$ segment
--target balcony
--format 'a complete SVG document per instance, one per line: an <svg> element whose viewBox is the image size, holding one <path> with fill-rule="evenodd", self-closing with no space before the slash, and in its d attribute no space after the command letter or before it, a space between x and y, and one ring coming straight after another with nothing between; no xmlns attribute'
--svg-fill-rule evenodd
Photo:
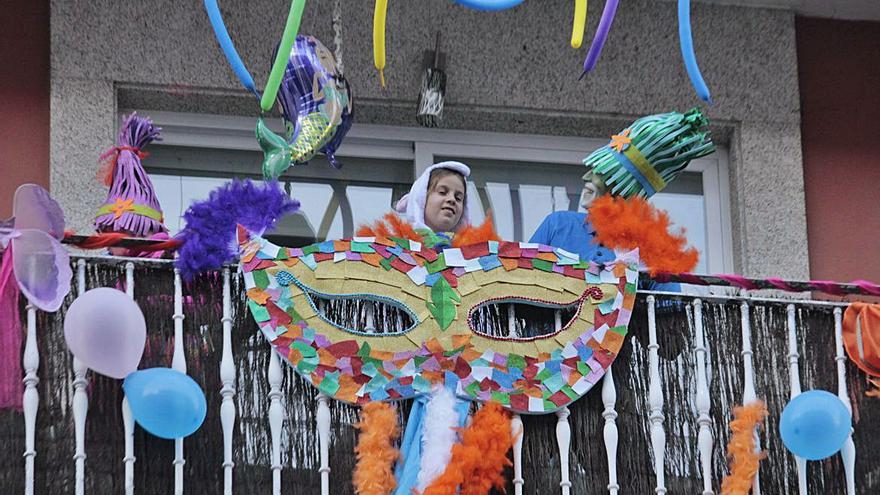
<svg viewBox="0 0 880 495"><path fill-rule="evenodd" d="M0 481L6 493L136 493L141 494L298 493L351 494L357 408L328 400L273 356L247 309L243 285L234 268L181 284L169 262L105 257L74 257L74 289L58 314L46 314L21 306L27 336L23 345L25 412L0 411L0 434L4 443ZM603 384L559 414L520 417L524 428L522 445L514 450L515 467L507 473L508 493L544 494L659 493L717 493L727 471L725 453L732 408L754 397L766 400L770 414L759 438L769 457L760 465L759 486L764 494L817 493L876 493L880 485L879 435L880 406L866 395L866 377L845 357L840 338L843 303L734 296L678 296L648 292L639 294L625 345ZM99 286L116 287L131 293L147 317L148 341L141 367L181 365L202 386L208 401L208 416L200 430L180 443L153 437L123 417L121 383L76 367L62 337L64 312L79 292ZM799 472L797 460L783 448L778 431L778 416L792 394L800 390L827 389L852 405L854 427L851 446L826 461L810 462ZM410 403L399 404L400 424L404 424ZM126 422L134 434L126 443Z"/></svg>

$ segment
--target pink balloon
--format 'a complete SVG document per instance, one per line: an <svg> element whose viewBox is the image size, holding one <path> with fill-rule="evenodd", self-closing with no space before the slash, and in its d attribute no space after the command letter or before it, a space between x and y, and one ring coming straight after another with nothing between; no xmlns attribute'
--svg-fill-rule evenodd
<svg viewBox="0 0 880 495"><path fill-rule="evenodd" d="M123 292L110 288L98 288L87 291L76 299L69 307L64 322L64 331L67 344L72 354L89 368L101 374L114 378L121 379L136 371L144 351L146 338L146 328L144 316L137 304Z"/></svg>

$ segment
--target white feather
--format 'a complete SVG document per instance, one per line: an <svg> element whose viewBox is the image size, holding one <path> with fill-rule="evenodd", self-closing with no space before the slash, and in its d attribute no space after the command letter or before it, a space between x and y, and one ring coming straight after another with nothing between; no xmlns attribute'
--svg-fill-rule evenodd
<svg viewBox="0 0 880 495"><path fill-rule="evenodd" d="M421 463L417 481L418 492L422 492L440 475L444 472L450 460L452 447L459 435L455 429L458 425L458 414L455 408L456 399L449 390L441 386L434 390L431 398L426 407L423 423Z"/></svg>

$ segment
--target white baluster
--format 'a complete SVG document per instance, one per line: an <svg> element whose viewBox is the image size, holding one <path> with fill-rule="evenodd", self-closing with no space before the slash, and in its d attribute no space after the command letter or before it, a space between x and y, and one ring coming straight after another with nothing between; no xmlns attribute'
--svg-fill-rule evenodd
<svg viewBox="0 0 880 495"><path fill-rule="evenodd" d="M569 474L569 467L570 445L571 432L568 418L570 414L568 407L564 407L556 412L558 419L556 427L556 435L560 457L560 462L561 478L560 485L563 495L569 495L571 484Z"/></svg>
<svg viewBox="0 0 880 495"><path fill-rule="evenodd" d="M75 434L75 453L74 457L75 463L75 495L84 495L85 462L86 458L85 449L85 426L88 410L88 397L86 391L88 383L86 378L87 368L81 361L74 357L73 362L74 379L73 384L74 395L73 400L73 411ZM86 290L86 263L84 259L79 259L77 263L77 292L80 297Z"/></svg>
<svg viewBox="0 0 880 495"><path fill-rule="evenodd" d="M753 353L752 349L750 333L750 309L747 301L744 300L741 304L741 313L742 353L744 370L744 381L743 404L748 404L754 402L756 398L754 379L754 371L752 357ZM760 483L758 474L756 473L753 486L753 495L760 495ZM761 451L760 440L756 431L754 432L756 451Z"/></svg>
<svg viewBox="0 0 880 495"><path fill-rule="evenodd" d="M125 491L126 495L133 495L134 491L134 466L136 459L134 455L134 421L132 413L127 397L123 397L121 409L123 418L125 447L124 468L124 473ZM134 297L134 264L128 261L125 266L126 278L126 294L133 299Z"/></svg>
<svg viewBox="0 0 880 495"><path fill-rule="evenodd" d="M320 445L320 453L321 463L319 471L321 475L321 495L329 495L329 473L330 475L329 458L330 430L330 420L329 399L327 395L319 393L317 397L317 401L316 422Z"/></svg>
<svg viewBox="0 0 880 495"><path fill-rule="evenodd" d="M790 399L793 399L801 393L801 388L798 365L799 355L797 348L797 334L795 314L796 309L794 304L787 304L787 319L789 352L788 356L789 360L790 384ZM807 495L806 460L801 457L795 456L798 479L798 491L799 495Z"/></svg>
<svg viewBox="0 0 880 495"><path fill-rule="evenodd" d="M703 482L703 495L713 495L712 482L712 460L713 438L711 430L712 421L709 415L711 404L706 363L707 354L702 317L702 300L697 298L693 302L697 365L696 404L698 415L699 432L698 437L698 449L700 454Z"/></svg>
<svg viewBox="0 0 880 495"><path fill-rule="evenodd" d="M281 447L280 443L283 420L285 414L285 410L281 400L282 373L279 358L276 351L273 348L270 352L270 361L269 365L268 376L270 387L269 400L270 398L269 418L272 448L272 457L273 495L280 495L281 491L281 473L282 469L281 458Z"/></svg>
<svg viewBox="0 0 880 495"><path fill-rule="evenodd" d="M556 412L558 419L556 429L556 436L560 454L561 486L563 495L569 495L571 486L569 468L570 446L571 433L568 419L570 412L567 406ZM554 312L554 327L556 332L561 331L561 312L558 310ZM509 306L513 309L513 303Z"/></svg>
<svg viewBox="0 0 880 495"><path fill-rule="evenodd" d="M656 476L655 494L666 494L665 479L665 433L663 425L664 417L662 411L664 403L664 399L660 381L659 368L659 345L657 339L655 311L655 299L653 295L647 295L648 306L649 354L650 379L649 386L649 397L651 432L651 438L654 460L654 468Z"/></svg>
<svg viewBox="0 0 880 495"><path fill-rule="evenodd" d="M514 488L514 495L522 495L524 480L522 474L522 448L524 437L524 428L523 423L519 414L513 414L511 422L511 429L513 434L516 435L513 447L513 464L514 476L513 480Z"/></svg>
<svg viewBox="0 0 880 495"><path fill-rule="evenodd" d="M852 413L852 408L847 389L845 364L847 359L844 353L842 342L842 311L840 307L834 307L836 358L838 385L838 397ZM855 461L856 453L851 432L840 452L844 467L847 491L848 495L855 495Z"/></svg>
<svg viewBox="0 0 880 495"><path fill-rule="evenodd" d="M35 429L39 400L37 388L39 381L37 374L39 363L39 356L36 335L36 309L30 302L27 306L27 330L26 343L23 358L23 365L26 373L23 380L25 387L23 395L23 409L25 420L26 448L24 453L25 461L25 495L34 495L34 459L36 455L35 444Z"/></svg>
<svg viewBox="0 0 880 495"><path fill-rule="evenodd" d="M183 311L183 301L181 279L179 270L174 268L174 312L173 316L174 336L175 334L172 364L172 368L185 374L187 369L184 352L183 327L184 314ZM184 441L182 437L175 440L175 458L173 462L175 474L175 486L174 491L175 495L182 495L184 482L183 478L185 461L184 454Z"/></svg>
<svg viewBox="0 0 880 495"><path fill-rule="evenodd" d="M220 369L220 375L222 386L220 393L222 397L220 413L224 439L224 455L223 459L224 479L224 495L232 495L232 478L234 464L232 458L232 437L236 414L236 410L233 398L235 394L235 379L236 373L232 353L232 328L231 307L230 268L225 268L223 274L223 314L222 318L223 338L223 348Z"/></svg>
<svg viewBox="0 0 880 495"><path fill-rule="evenodd" d="M620 489L617 478L617 459L618 437L618 429L616 423L617 414L615 408L617 395L611 366L609 366L603 379L602 392L602 399L604 407L602 415L605 421L603 430L603 434L608 464L609 483L607 487L611 495L616 495Z"/></svg>

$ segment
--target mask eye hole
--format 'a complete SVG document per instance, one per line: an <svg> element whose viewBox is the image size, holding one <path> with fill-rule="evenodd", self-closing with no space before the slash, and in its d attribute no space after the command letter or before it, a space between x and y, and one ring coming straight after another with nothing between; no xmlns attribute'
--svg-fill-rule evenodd
<svg viewBox="0 0 880 495"><path fill-rule="evenodd" d="M573 302L565 304L519 298L500 298L484 302L472 308L468 315L468 324L473 332L487 337L520 340L530 340L547 337L565 329L575 321L582 307L582 300L578 299Z"/></svg>
<svg viewBox="0 0 880 495"><path fill-rule="evenodd" d="M374 295L358 294L332 295L320 293L306 287L302 287L316 313L326 322L338 328L355 334L380 336L401 335L411 330L416 326L417 318L413 312L403 304L388 298L379 299Z"/></svg>

